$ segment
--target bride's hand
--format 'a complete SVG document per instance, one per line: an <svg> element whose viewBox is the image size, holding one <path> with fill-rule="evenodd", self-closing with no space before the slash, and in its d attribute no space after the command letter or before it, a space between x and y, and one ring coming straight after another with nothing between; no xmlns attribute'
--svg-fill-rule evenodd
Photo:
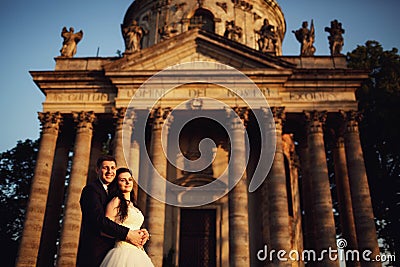
<svg viewBox="0 0 400 267"><path fill-rule="evenodd" d="M148 230L144 228L142 229L141 230L143 234L142 239L142 246L150 239L150 235L148 231L146 231Z"/></svg>
<svg viewBox="0 0 400 267"><path fill-rule="evenodd" d="M127 237L126 236L126 241L127 241L132 244L136 246L142 246L142 242L144 234L143 234L142 230L129 230Z"/></svg>

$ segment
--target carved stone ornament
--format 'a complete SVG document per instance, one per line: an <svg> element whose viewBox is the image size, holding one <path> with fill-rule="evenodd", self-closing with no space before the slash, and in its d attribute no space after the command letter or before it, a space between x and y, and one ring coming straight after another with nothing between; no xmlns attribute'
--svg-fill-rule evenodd
<svg viewBox="0 0 400 267"><path fill-rule="evenodd" d="M64 39L63 42L62 47L60 51L61 53L61 57L72 57L76 54L77 50L77 45L79 42L83 37L83 32L82 30L78 31L80 32L74 33L74 28L70 26L69 32L66 27L63 27L61 34L62 38Z"/></svg>
<svg viewBox="0 0 400 267"><path fill-rule="evenodd" d="M275 53L276 51L276 47L277 39L275 31L275 27L273 25L269 24L268 19L265 18L263 24L260 29L261 30L255 31L259 36L259 40L258 38L257 42L259 46L259 50L264 53Z"/></svg>
<svg viewBox="0 0 400 267"><path fill-rule="evenodd" d="M292 31L295 35L296 38L301 45L301 49L300 54L302 56L313 56L316 50L313 44L314 44L315 36L315 29L314 27L313 20L311 20L311 25L309 30L308 27L308 22L304 21L301 28L295 31Z"/></svg>
<svg viewBox="0 0 400 267"><path fill-rule="evenodd" d="M138 51L140 51L141 47L141 41L145 33L142 27L138 25L137 21L135 20L134 20L131 25L128 25L124 27L122 27L122 34L125 41L125 49L126 47L125 53L132 53Z"/></svg>
<svg viewBox="0 0 400 267"><path fill-rule="evenodd" d="M344 35L345 31L342 27L342 24L335 19L335 20L331 21L331 26L329 27L325 27L325 31L330 33L330 36L328 36L329 46L331 55L333 56L337 56L342 55L341 52L342 48L344 44L344 39L342 35L343 33Z"/></svg>
<svg viewBox="0 0 400 267"><path fill-rule="evenodd" d="M226 21L225 26L225 28L224 37L230 39L234 41L237 41L242 37L243 31L241 27L235 25L235 21L233 20L231 21Z"/></svg>

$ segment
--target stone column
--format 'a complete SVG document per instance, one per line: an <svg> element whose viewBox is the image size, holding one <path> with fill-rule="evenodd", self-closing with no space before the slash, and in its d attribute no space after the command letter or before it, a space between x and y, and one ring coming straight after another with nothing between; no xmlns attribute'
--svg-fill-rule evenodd
<svg viewBox="0 0 400 267"><path fill-rule="evenodd" d="M137 205L141 210L143 214L147 214L147 194L145 190L147 190L147 183L149 180L149 168L148 153L145 134L143 131L135 131L134 138L134 146L137 146L138 153L138 163L134 163L138 165L138 181L141 186L138 186ZM138 119L135 123L135 128L140 129L145 129L146 120ZM141 118L146 115L148 113L141 110L137 110L137 117ZM134 160L134 156L130 160ZM147 221L144 222L146 225Z"/></svg>
<svg viewBox="0 0 400 267"><path fill-rule="evenodd" d="M108 133L104 127L104 123L107 123L102 121L102 125L92 125L94 126L93 130L93 134L91 144L90 158L88 176L86 183L89 183L97 179L98 179L96 171L97 166L97 161L100 157L104 155L104 151L103 145L107 142L108 138Z"/></svg>
<svg viewBox="0 0 400 267"><path fill-rule="evenodd" d="M267 179L263 182L261 189L262 200L261 204L262 218L262 235L263 245L267 245L270 247L271 242L270 241L270 227L269 217L270 215L269 210L269 206L268 195L269 189Z"/></svg>
<svg viewBox="0 0 400 267"><path fill-rule="evenodd" d="M308 173L311 179L312 184L313 198L312 204L314 219L313 223L315 227L315 246L317 254L319 256L322 250L336 249L336 235L330 186L326 157L323 134L323 124L325 121L327 114L324 112L313 111L305 113L308 123L308 136L309 158L309 164L311 165ZM319 266L338 266L338 261L330 260L327 254L325 254L323 259L316 264Z"/></svg>
<svg viewBox="0 0 400 267"><path fill-rule="evenodd" d="M140 171L140 146L138 141L136 140L132 140L131 146L130 149L130 154L128 167L129 165L132 170L133 174L133 176L137 179L138 179Z"/></svg>
<svg viewBox="0 0 400 267"><path fill-rule="evenodd" d="M282 143L282 122L284 119L284 107L273 107L271 110L274 117L275 125L269 125L269 133L276 136L276 147L274 159L267 180L269 192L268 191L269 213L269 223L270 239L269 250L276 250L274 251L284 250L287 254L291 249L291 238L289 232L289 223L288 200L284 159ZM289 266L291 265L290 261L281 261L274 257L272 257L272 266Z"/></svg>
<svg viewBox="0 0 400 267"><path fill-rule="evenodd" d="M269 202L268 198L269 198L268 194L269 190L269 182L268 184L269 179L266 177L261 187L261 200L262 222L262 245L266 245L270 246L270 233L269 224L270 226L269 218L270 214L269 209ZM261 114L262 118L266 121L270 122L269 118L270 114L269 112L263 109L261 109ZM271 132L270 131L271 125L270 125L266 123L265 124L261 126L265 126L265 133ZM263 143L264 142L270 142L269 138L262 138ZM265 168L264 164L260 166L261 167ZM265 147L268 144L264 143ZM267 173L267 170L265 169L265 173ZM268 261L268 259L265 260ZM266 264L268 263L267 261Z"/></svg>
<svg viewBox="0 0 400 267"><path fill-rule="evenodd" d="M115 122L115 134L113 142L114 146L113 148L115 157L117 161L117 166L122 168L122 166L126 167L128 166L130 150L131 137L132 137L133 124L135 119L135 113L131 109L127 111L127 108L118 108L113 111Z"/></svg>
<svg viewBox="0 0 400 267"><path fill-rule="evenodd" d="M52 168L61 119L61 116L59 112L53 113L48 112L46 113L39 113L39 117L42 127L40 145L36 163L35 171L32 183L30 196L24 223L24 228L20 245L19 251L16 262L16 266L36 266L40 241L45 213Z"/></svg>
<svg viewBox="0 0 400 267"><path fill-rule="evenodd" d="M166 183L159 184L154 182L158 172L161 177L166 180L167 166L167 160L163 150L162 139L162 129L165 121L169 113L169 109L156 108L152 112L151 116L152 122L152 132L150 150L150 155L153 166L150 165L148 187L150 196L147 199L147 214L146 218L149 232L152 234L147 250L149 255L156 267L161 267L163 259L165 216L165 203L159 201L151 196L156 195L165 196L166 192ZM167 124L165 127L169 127Z"/></svg>
<svg viewBox="0 0 400 267"><path fill-rule="evenodd" d="M64 200L64 195L65 181L68 163L68 156L72 142L69 131L64 125L58 138L55 155L51 179L48 197L47 201L46 210L41 239L37 266L45 267L54 265L54 257L57 252L57 246L56 242L60 228L59 221L61 217L63 200Z"/></svg>
<svg viewBox="0 0 400 267"><path fill-rule="evenodd" d="M132 109L127 110L127 108L120 108L114 110L115 127L115 134L113 142L114 146L113 151L114 149L114 155L117 162L117 167L129 167L129 159L131 147L132 133L134 127L134 123L136 114ZM138 190L138 186L136 182L134 182L133 190L134 190L136 199L137 201Z"/></svg>
<svg viewBox="0 0 400 267"><path fill-rule="evenodd" d="M337 188L337 192L339 205L339 211L341 224L342 228L343 237L347 242L347 246L343 249L348 250L358 250L355 225L354 221L349 180L346 162L346 157L344 145L344 141L343 137L336 138L336 143L333 150L334 163L335 179L336 184ZM349 261L346 261L346 266L360 266L360 261L350 261L350 258Z"/></svg>
<svg viewBox="0 0 400 267"><path fill-rule="evenodd" d="M148 196L146 191L144 190L148 190L148 181L150 180L150 176L151 172L150 171L151 167L148 160L147 159L147 150L145 146L144 148L140 150L139 174L139 184L141 185L138 189L137 205L141 210L143 214L147 214L147 200ZM146 224L147 222L148 221L143 222Z"/></svg>
<svg viewBox="0 0 400 267"><path fill-rule="evenodd" d="M379 250L372 206L368 181L365 168L363 154L359 134L357 118L358 114L354 111L350 111L346 113L342 112L342 114L346 120L346 125L344 139L348 173L349 178L354 217L358 243L358 248L361 252L367 250L372 251L371 258L373 258L377 255L379 255ZM362 266L382 266L379 262L362 262Z"/></svg>
<svg viewBox="0 0 400 267"><path fill-rule="evenodd" d="M299 158L296 152L295 147L295 142L292 134L283 134L282 139L285 144L283 147L284 149L284 154L289 160L290 184L287 186L290 187L290 191L287 192L289 204L293 205L292 206L292 217L290 211L290 205L289 208L289 225L291 240L291 249L299 251L303 251L304 247L303 242L303 232L302 211L300 205L301 199L299 185L299 171L300 165ZM292 266L304 266L303 260L298 262L293 262ZM292 203L290 203L290 198L292 198Z"/></svg>
<svg viewBox="0 0 400 267"><path fill-rule="evenodd" d="M298 151L300 158L301 180L303 206L304 214L303 219L304 227L304 231L303 236L305 249L315 249L314 238L315 240L315 228L313 223L314 219L312 203L313 199L313 189L312 180L309 174L310 167L309 160L309 152L306 137L305 140L301 140L299 146Z"/></svg>
<svg viewBox="0 0 400 267"><path fill-rule="evenodd" d="M250 266L249 226L248 213L247 176L246 176L245 165L247 161L246 158L245 125L248 119L247 117L248 113L246 108L241 109L237 108L236 111L238 116L234 115L232 110L229 116L229 130L231 134L231 152L229 166L229 183L235 182L233 180L240 176L241 177L237 184L232 188L232 184L228 185L231 190L228 194L229 204L229 266L233 267L238 266L243 267Z"/></svg>
<svg viewBox="0 0 400 267"><path fill-rule="evenodd" d="M79 201L82 189L86 184L89 166L93 124L95 117L94 112L82 112L78 113L74 113L74 118L77 123L77 127L74 150L74 153L70 178L66 199L65 209L61 234L59 250L57 261L57 266L75 266L80 235L81 221L81 216L82 218Z"/></svg>

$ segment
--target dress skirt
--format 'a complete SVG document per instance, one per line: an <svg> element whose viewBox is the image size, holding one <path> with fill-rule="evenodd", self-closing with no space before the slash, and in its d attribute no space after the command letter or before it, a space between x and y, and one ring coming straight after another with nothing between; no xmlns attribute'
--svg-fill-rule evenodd
<svg viewBox="0 0 400 267"><path fill-rule="evenodd" d="M122 241L116 242L115 247L108 252L103 261L100 267L154 267L153 263L143 248L137 247L129 243Z"/></svg>

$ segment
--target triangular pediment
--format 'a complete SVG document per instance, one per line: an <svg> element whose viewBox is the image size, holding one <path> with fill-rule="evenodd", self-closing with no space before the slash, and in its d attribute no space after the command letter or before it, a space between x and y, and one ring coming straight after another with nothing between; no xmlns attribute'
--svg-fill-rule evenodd
<svg viewBox="0 0 400 267"><path fill-rule="evenodd" d="M125 54L122 58L104 66L105 72L124 71L149 70L161 70L177 64L198 61L216 62L221 64L225 64L237 69L258 68L266 68L279 70L284 69L293 68L294 65L276 56L262 53L237 42L228 39L221 36L198 29L194 29L159 43L153 46L131 54Z"/></svg>

